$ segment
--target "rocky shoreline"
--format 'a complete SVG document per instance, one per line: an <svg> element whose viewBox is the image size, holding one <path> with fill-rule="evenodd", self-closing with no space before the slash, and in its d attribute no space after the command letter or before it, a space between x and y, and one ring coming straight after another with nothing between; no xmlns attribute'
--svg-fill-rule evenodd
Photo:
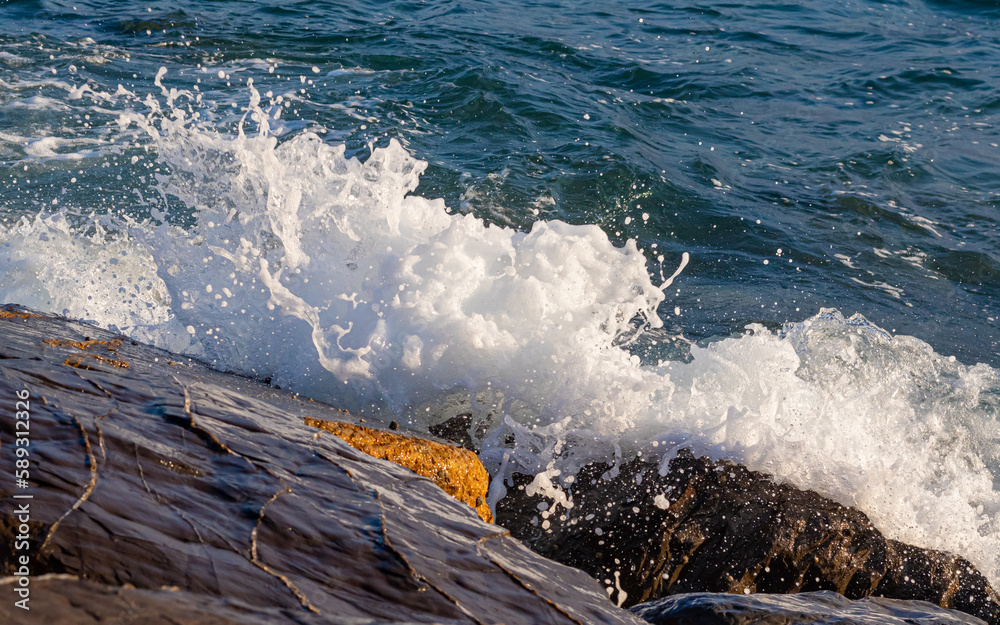
<svg viewBox="0 0 1000 625"><path fill-rule="evenodd" d="M9 600L0 602L2 622L25 623L570 623L642 623L627 607L651 622L886 622L888 612L923 622L977 622L950 609L1000 624L1000 597L965 559L886 540L862 513L732 464L680 455L661 476L655 459L635 459L609 478L606 466L589 466L574 480L572 510L541 515L547 503L524 492L528 477L519 476L495 509L497 526L484 522L483 478L474 455L431 441L405 440L386 423L365 422L338 410L76 322L6 306L0 315L0 399L9 403L8 415L0 423L0 576ZM26 390L28 445L19 459L14 403ZM715 593L826 593L798 595L801 605L754 594L748 596L677 594L707 591ZM15 482L16 460L26 459L27 489ZM840 598L884 596L904 601L853 603ZM30 610L15 606L19 588L26 588ZM30 510L19 518L14 502Z"/></svg>
<svg viewBox="0 0 1000 625"><path fill-rule="evenodd" d="M991 623L1000 622L1000 598L983 575L964 558L886 539L863 513L811 492L776 483L768 476L728 461L714 461L682 453L670 461L668 469L661 475L659 461L639 458L620 467L615 477L608 476L609 465L589 466L567 487L574 504L571 510L549 515L543 528L538 511L544 499L525 494L530 477L515 475L515 485L497 507L497 521L539 554L585 571L604 583L615 600L624 607L678 593L707 592L748 594L834 591L850 599L877 597L923 601L970 614Z"/></svg>

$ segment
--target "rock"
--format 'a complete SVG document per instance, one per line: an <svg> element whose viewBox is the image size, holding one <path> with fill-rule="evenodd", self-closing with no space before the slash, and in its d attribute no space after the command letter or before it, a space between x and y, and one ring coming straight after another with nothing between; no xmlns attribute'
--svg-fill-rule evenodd
<svg viewBox="0 0 1000 625"><path fill-rule="evenodd" d="M306 416L304 424L331 432L355 448L369 455L392 462L430 479L452 497L471 506L486 523L493 522L493 515L485 500L489 486L489 475L477 456L470 451L455 446L338 421L326 421Z"/></svg>
<svg viewBox="0 0 1000 625"><path fill-rule="evenodd" d="M428 429L432 434L459 446L477 453L480 451L469 432L473 422L472 413L464 413L453 416L444 422L432 426Z"/></svg>
<svg viewBox="0 0 1000 625"><path fill-rule="evenodd" d="M520 475L496 509L497 521L540 554L585 571L599 579L617 604L627 606L672 594L691 592L743 593L747 592L790 593L831 590L854 599L877 596L928 601L945 608L960 610L991 623L1000 623L1000 598L974 566L961 557L887 540L858 509L844 507L815 493L776 483L769 477L728 461L717 462L683 453L671 461L665 476L659 475L659 462L637 459L620 467L616 477L610 477L608 465L588 465L567 488L574 502L572 509L539 514L540 496L528 496L523 487L530 479Z"/></svg>
<svg viewBox="0 0 1000 625"><path fill-rule="evenodd" d="M71 347L84 353L73 353L63 361L64 365L82 368L90 368L91 360L116 367L129 368L129 363L117 358L117 353L124 339L118 338L107 340L92 340L87 336L81 341L76 341L61 339L47 339L43 341L43 345L55 347Z"/></svg>
<svg viewBox="0 0 1000 625"><path fill-rule="evenodd" d="M427 478L354 449L335 436L320 435L302 422L307 417L353 422L350 415L243 378L217 372L173 354L122 340L110 357L105 348L119 337L82 324L9 309L0 319L0 400L7 410L0 417L0 585L0 623L35 624L145 623L360 624L419 622L471 623L637 624L638 617L614 607L591 577L533 554L501 528L483 523L468 506L451 498ZM14 482L15 440L22 421L28 423L27 488ZM68 357L93 352L130 364L127 368L89 357L86 368L63 364ZM22 582L31 592L28 612L13 605ZM29 505L29 520L18 519L13 503ZM26 407L14 408L18 392L27 390ZM31 577L17 575L24 555ZM15 419L14 409L29 413L29 419ZM109 341L78 347L87 340Z"/></svg>
<svg viewBox="0 0 1000 625"><path fill-rule="evenodd" d="M631 610L653 625L922 625L983 625L983 621L961 612L946 610L925 602L878 598L865 598L853 601L831 591L818 591L796 594L759 594L743 595L704 593L681 594L634 606Z"/></svg>
<svg viewBox="0 0 1000 625"><path fill-rule="evenodd" d="M297 625L328 625L332 622L342 625L402 625L402 620L338 615L336 619L291 607L271 607L172 588L149 589L99 584L67 575L44 575L32 581L30 612L12 613L8 604L0 607L0 616L17 625L64 625L154 625L269 625L279 623L293 623ZM0 592L11 595L16 578L0 579ZM445 625L454 625L468 621L443 619L434 621Z"/></svg>
<svg viewBox="0 0 1000 625"><path fill-rule="evenodd" d="M0 319L8 319L6 320L19 319L26 320L32 318L42 318L45 316L9 305L4 305L0 311Z"/></svg>

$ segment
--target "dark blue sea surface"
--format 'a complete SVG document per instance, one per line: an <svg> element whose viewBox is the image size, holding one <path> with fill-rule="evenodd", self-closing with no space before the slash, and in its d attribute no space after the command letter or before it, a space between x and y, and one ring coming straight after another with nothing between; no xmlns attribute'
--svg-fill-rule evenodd
<svg viewBox="0 0 1000 625"><path fill-rule="evenodd" d="M693 255L675 303L685 312L672 322L693 338L728 335L753 320L773 325L806 318L825 306L860 313L886 329L914 335L962 361L998 364L1000 239L997 232L1000 142L1000 9L995 2L781 2L777 3L441 2L9 2L0 7L0 131L9 135L67 137L79 142L103 137L115 111L95 112L88 97L73 100L40 76L111 92L118 86L153 94L157 68L166 66L169 87L191 87L201 77L203 93L220 107L245 102L244 80L251 76L262 91L308 87L286 116L288 132L309 127L361 157L394 136L415 156L430 163L417 192L499 224L525 228L539 218L598 224L616 241L634 237L650 258L688 251ZM63 198L111 211L127 211L135 168L83 158L86 184L69 184L73 169L42 167L18 140L0 138L2 211L11 217ZM230 70L230 80L200 73L199 65ZM55 98L59 108L24 106L31 98Z"/></svg>

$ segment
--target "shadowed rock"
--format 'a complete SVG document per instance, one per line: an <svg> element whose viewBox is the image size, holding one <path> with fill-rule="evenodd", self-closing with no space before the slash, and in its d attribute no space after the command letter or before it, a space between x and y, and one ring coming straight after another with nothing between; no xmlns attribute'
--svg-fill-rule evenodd
<svg viewBox="0 0 1000 625"><path fill-rule="evenodd" d="M675 595L633 607L632 611L654 625L983 625L983 621L961 612L942 609L929 603L881 598L866 598L853 601L831 591L818 591L790 595L762 594L745 595L701 593Z"/></svg>
<svg viewBox="0 0 1000 625"><path fill-rule="evenodd" d="M575 504L570 510L538 512L542 497L525 495L526 476L517 476L515 487L497 504L497 521L542 555L586 571L601 581L617 604L626 606L676 593L695 592L743 593L747 592L792 593L830 589L851 598L877 596L928 601L942 607L959 610L993 623L1000 623L1000 598L981 574L965 558L887 540L860 511L840 505L813 492L775 483L770 477L727 461L718 462L683 454L671 461L666 476L659 475L659 463L637 459L621 467L616 477L607 476L608 465L592 465L584 469L568 488Z"/></svg>
<svg viewBox="0 0 1000 625"><path fill-rule="evenodd" d="M0 623L35 624L145 623L360 624L421 622L468 623L636 624L638 618L614 607L591 577L531 553L503 529L482 522L468 506L448 496L430 480L356 450L335 436L322 436L302 422L307 416L350 421L350 415L316 402L308 402L253 381L213 371L176 355L139 345L85 325L13 310L0 318L0 399L9 409L0 422L0 576ZM30 435L27 488L16 487L14 475L15 393L27 389ZM29 556L30 612L14 606L19 555ZM62 364L68 356L105 348L116 344L114 359L130 363L128 368L89 358L85 368ZM14 494L31 495L26 545L17 546L18 520L10 503Z"/></svg>
<svg viewBox="0 0 1000 625"><path fill-rule="evenodd" d="M485 501L489 486L489 475L477 456L469 450L454 446L424 439L337 421L327 421L308 417L304 419L306 425L331 432L356 449L375 457L395 463L432 480L448 494L472 507L486 523L492 522L493 515Z"/></svg>

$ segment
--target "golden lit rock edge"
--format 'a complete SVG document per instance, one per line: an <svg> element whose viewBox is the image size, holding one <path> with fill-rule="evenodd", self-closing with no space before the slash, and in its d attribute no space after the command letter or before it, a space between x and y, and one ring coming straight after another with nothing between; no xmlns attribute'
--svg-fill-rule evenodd
<svg viewBox="0 0 1000 625"><path fill-rule="evenodd" d="M484 521L492 523L493 515L485 501L489 485L489 476L478 457L471 451L455 446L352 424L305 417L306 425L331 432L353 447L369 455L395 463L432 480L452 497L473 507Z"/></svg>

